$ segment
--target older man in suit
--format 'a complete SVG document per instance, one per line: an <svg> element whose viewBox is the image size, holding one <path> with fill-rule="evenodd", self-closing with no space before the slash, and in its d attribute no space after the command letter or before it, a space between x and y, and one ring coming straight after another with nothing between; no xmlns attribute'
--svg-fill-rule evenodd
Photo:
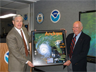
<svg viewBox="0 0 96 72"><path fill-rule="evenodd" d="M30 60L31 60L30 54L29 50L30 52L29 44L29 40L30 42L29 37L29 36L26 28L22 27L23 21L23 17L21 15L17 15L13 17L13 21L12 21L14 26L8 34L6 38L7 43L9 50L9 57L8 68L9 72L29 72L30 71L30 67L34 67ZM26 50L25 48L26 46Z"/></svg>
<svg viewBox="0 0 96 72"><path fill-rule="evenodd" d="M82 32L83 27L81 22L80 21L76 21L75 23L74 21L73 28L73 33L69 34L67 37L66 41L67 45L67 49L69 57L69 61L68 59L64 64L64 65L69 66L69 71L72 72L85 72L88 70L86 69L87 63L87 54L89 50L90 44L90 42L91 38L89 36Z"/></svg>

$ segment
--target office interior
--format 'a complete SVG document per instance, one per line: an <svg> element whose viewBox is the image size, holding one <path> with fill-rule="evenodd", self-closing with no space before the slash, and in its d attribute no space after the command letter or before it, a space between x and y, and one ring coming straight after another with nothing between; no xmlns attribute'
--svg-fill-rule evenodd
<svg viewBox="0 0 96 72"><path fill-rule="evenodd" d="M35 30L33 29L40 30L61 30L59 29L63 28L68 31L67 32L66 36L70 33L72 33L72 26L74 22L79 20L79 12L89 11L94 10L96 10L96 0L35 0L37 1L33 0L32 1L30 0L21 1L15 0L9 0L5 1L0 1L0 15L4 15L5 14L13 12L11 13L13 13L22 15L24 18L25 13L28 17L28 19L23 21L25 23L23 24L27 26L29 35L31 35L31 31ZM0 50L3 49L2 43L6 43L6 36L13 26L12 23L12 17L4 19L0 19ZM52 65L50 66L42 66L36 67L36 68L46 72L68 72L68 68L63 69L63 65ZM51 12L55 9L59 10L61 15L60 19L57 23L53 23L50 19L50 16ZM87 62L87 72L95 72L96 70L96 63ZM42 23L39 24L36 19L36 18L38 14L38 13L42 13L44 15L44 19ZM2 65L0 65L0 69L3 70ZM35 72L34 68L32 71ZM2 56L1 52L0 55L1 56ZM6 68L8 68L7 66Z"/></svg>

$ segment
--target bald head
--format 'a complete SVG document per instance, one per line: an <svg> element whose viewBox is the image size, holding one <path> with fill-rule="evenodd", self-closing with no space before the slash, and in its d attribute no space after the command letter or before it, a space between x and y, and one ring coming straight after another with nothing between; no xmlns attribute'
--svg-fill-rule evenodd
<svg viewBox="0 0 96 72"><path fill-rule="evenodd" d="M76 21L75 23L74 21L73 27L73 31L75 35L77 35L82 31L83 27L82 23L80 21Z"/></svg>
<svg viewBox="0 0 96 72"><path fill-rule="evenodd" d="M78 24L81 28L83 26L81 22L80 21L77 21L73 23L76 24Z"/></svg>

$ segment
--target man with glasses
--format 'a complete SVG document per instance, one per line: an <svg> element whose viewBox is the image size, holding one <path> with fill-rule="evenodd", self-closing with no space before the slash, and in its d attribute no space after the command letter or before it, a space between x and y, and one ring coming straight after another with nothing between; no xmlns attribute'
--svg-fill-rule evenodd
<svg viewBox="0 0 96 72"><path fill-rule="evenodd" d="M79 21L75 21L77 22L74 22L73 26L72 30L73 28L73 33L69 34L66 39L67 47L67 49L68 53L67 51L69 58L70 59L66 61L63 65L69 66L69 72L87 72L87 54L89 50L90 44L90 42L91 38L82 31L83 27L82 23Z"/></svg>

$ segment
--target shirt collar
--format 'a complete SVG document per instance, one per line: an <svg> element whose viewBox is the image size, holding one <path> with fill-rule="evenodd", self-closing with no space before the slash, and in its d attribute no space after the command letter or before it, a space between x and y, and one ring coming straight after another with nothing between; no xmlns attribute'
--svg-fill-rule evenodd
<svg viewBox="0 0 96 72"><path fill-rule="evenodd" d="M21 29L23 28L19 29L15 27L14 28L18 31L23 30Z"/></svg>
<svg viewBox="0 0 96 72"><path fill-rule="evenodd" d="M82 31L76 36L77 37L78 36L79 37L81 35ZM73 36L74 37L75 37L75 33Z"/></svg>

